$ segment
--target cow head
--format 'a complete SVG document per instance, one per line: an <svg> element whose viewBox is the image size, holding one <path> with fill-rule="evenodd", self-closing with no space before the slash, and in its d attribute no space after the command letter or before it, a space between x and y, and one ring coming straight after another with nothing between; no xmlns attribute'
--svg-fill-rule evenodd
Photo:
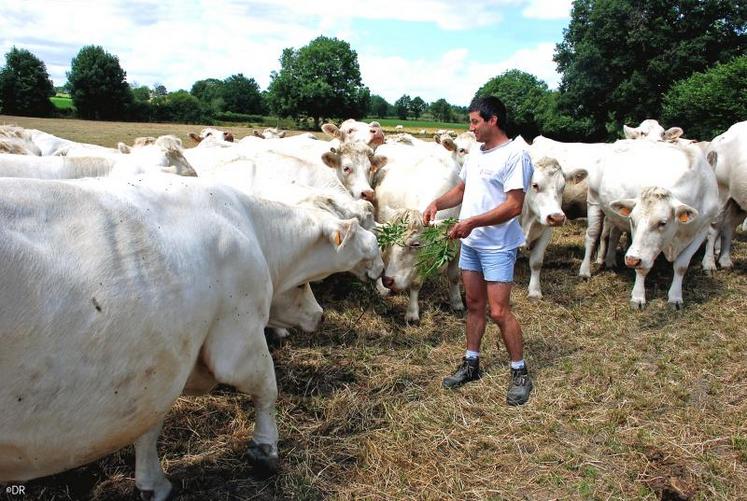
<svg viewBox="0 0 747 501"><path fill-rule="evenodd" d="M129 161L134 165L151 165L160 166L162 171L165 172L185 176L197 176L197 174L183 154L182 144L180 139L172 135L165 135L157 138L154 143L131 149L131 153L127 156Z"/></svg>
<svg viewBox="0 0 747 501"><path fill-rule="evenodd" d="M305 283L279 294L273 297L270 310L269 326L277 328L299 328L306 332L313 332L318 327L323 315L323 310L317 301L309 284Z"/></svg>
<svg viewBox="0 0 747 501"><path fill-rule="evenodd" d="M561 208L563 194L567 179L585 179L587 172L581 169L565 175L556 159L544 157L536 161L530 189L525 196L525 210L539 221L542 225L553 226L560 226L564 224L566 216Z"/></svg>
<svg viewBox="0 0 747 501"><path fill-rule="evenodd" d="M383 258L385 265L384 275L382 279L383 286L395 292L413 287L418 288L422 285L422 278L418 273L417 269L418 253L421 249L421 238L424 228L422 215L418 210L404 209L397 213L392 222L405 224L406 228L402 241L383 249Z"/></svg>
<svg viewBox="0 0 747 501"><path fill-rule="evenodd" d="M373 233L362 228L356 219L342 220L335 218L324 219L322 228L324 236L335 249L340 259L347 260L350 265L348 270L362 280L370 279L375 280L381 276L384 268L376 237Z"/></svg>
<svg viewBox="0 0 747 501"><path fill-rule="evenodd" d="M625 264L629 267L647 270L651 268L656 258L661 252L665 252L665 257L671 262L675 260L677 251L673 243L679 228L683 225L691 224L698 216L698 211L694 208L677 200L668 190L658 187L648 187L641 190L639 197L632 199L622 199L611 202L609 206L617 215L629 219L632 238L632 242L625 256Z"/></svg>
<svg viewBox="0 0 747 501"><path fill-rule="evenodd" d="M364 199L374 203L374 192L369 181L371 175L386 164L386 157L375 155L370 147L364 144L352 142L342 142L339 148L331 148L329 152L325 152L322 156L322 161L331 168L335 169L338 178L355 199Z"/></svg>
<svg viewBox="0 0 747 501"><path fill-rule="evenodd" d="M368 124L351 119L348 119L341 124L339 128L333 124L329 123L323 125L322 129L326 134L343 142L358 142L366 144L372 148L383 144L385 141L383 130L378 122L372 122Z"/></svg>

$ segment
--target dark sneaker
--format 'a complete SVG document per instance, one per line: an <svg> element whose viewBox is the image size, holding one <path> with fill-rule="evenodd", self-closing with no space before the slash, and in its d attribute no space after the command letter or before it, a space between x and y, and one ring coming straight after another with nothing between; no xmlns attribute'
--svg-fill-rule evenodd
<svg viewBox="0 0 747 501"><path fill-rule="evenodd" d="M442 384L445 388L452 389L456 388L468 382L476 380L480 378L482 374L479 368L479 358L471 359L463 358L462 363L451 376L444 378Z"/></svg>
<svg viewBox="0 0 747 501"><path fill-rule="evenodd" d="M526 367L519 369L511 369L511 382L507 394L507 404L512 406L521 405L528 401L530 393L533 388L532 380Z"/></svg>

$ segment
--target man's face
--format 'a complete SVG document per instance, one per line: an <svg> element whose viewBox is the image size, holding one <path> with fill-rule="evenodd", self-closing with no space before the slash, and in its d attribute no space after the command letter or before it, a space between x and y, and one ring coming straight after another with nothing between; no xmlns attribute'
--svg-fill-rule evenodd
<svg viewBox="0 0 747 501"><path fill-rule="evenodd" d="M491 134L490 127L494 127L495 117L490 117L489 121L484 120L477 111L469 112L470 125L469 130L475 134L477 141L483 143L487 141Z"/></svg>

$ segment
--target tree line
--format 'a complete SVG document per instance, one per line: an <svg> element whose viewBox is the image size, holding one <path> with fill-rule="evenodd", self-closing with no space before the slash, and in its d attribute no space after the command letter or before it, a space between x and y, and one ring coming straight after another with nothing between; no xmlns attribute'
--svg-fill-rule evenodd
<svg viewBox="0 0 747 501"><path fill-rule="evenodd" d="M736 0L576 0L562 41L556 46L553 58L562 77L558 90L552 90L534 75L511 69L481 85L474 96L492 94L503 98L509 111L509 133L530 139L539 134L566 141L611 139L619 136L623 124L636 124L646 118L658 118L663 124L681 126L691 138L709 139L747 117L747 4ZM78 117L99 120L177 121L197 124L217 121L248 121L264 114L294 118L298 124L318 127L323 120L367 117L416 119L427 113L441 122L464 121L467 110L441 99L428 104L419 96L404 95L391 104L363 84L356 53L345 40L320 36L299 49L287 48L281 53L279 70L271 73L269 87L263 92L255 80L239 73L222 80L213 78L195 82L190 90L167 91L160 83L150 88L129 83L117 57L98 46L84 46L72 61L66 86ZM13 47L6 55L6 64L0 71L0 111L5 114L48 116L56 111L48 99L56 93L43 62L26 50Z"/></svg>

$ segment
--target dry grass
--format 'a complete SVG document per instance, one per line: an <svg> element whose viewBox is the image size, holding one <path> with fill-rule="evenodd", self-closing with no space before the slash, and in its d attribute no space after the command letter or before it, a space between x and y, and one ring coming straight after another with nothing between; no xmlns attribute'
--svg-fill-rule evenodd
<svg viewBox="0 0 747 501"><path fill-rule="evenodd" d="M331 277L314 288L327 313L325 323L316 334L297 333L273 350L279 388L277 410L283 468L275 478L258 478L248 466L244 450L254 428L251 400L226 387L206 397L180 399L166 420L160 448L166 472L184 500L287 499L645 499L747 499L747 302L747 235L738 233L734 251L735 269L708 277L700 270L698 253L684 281L685 310L671 312L665 300L672 273L669 263L659 262L647 279L648 308L639 312L627 307L634 274L626 269L598 272L587 282L575 276L582 257L583 223L571 223L556 233L545 260L542 301L527 300L528 266L525 256L518 263L513 307L524 329L527 356L536 386L530 402L519 409L505 406L506 356L495 326L489 326L483 345L486 378L455 391L442 390L440 382L457 364L464 346L463 319L449 310L445 279L429 282L421 294L421 325L405 326L406 297L371 298L347 276ZM28 499L133 499L134 453L130 446L116 454L76 470L27 483Z"/></svg>

